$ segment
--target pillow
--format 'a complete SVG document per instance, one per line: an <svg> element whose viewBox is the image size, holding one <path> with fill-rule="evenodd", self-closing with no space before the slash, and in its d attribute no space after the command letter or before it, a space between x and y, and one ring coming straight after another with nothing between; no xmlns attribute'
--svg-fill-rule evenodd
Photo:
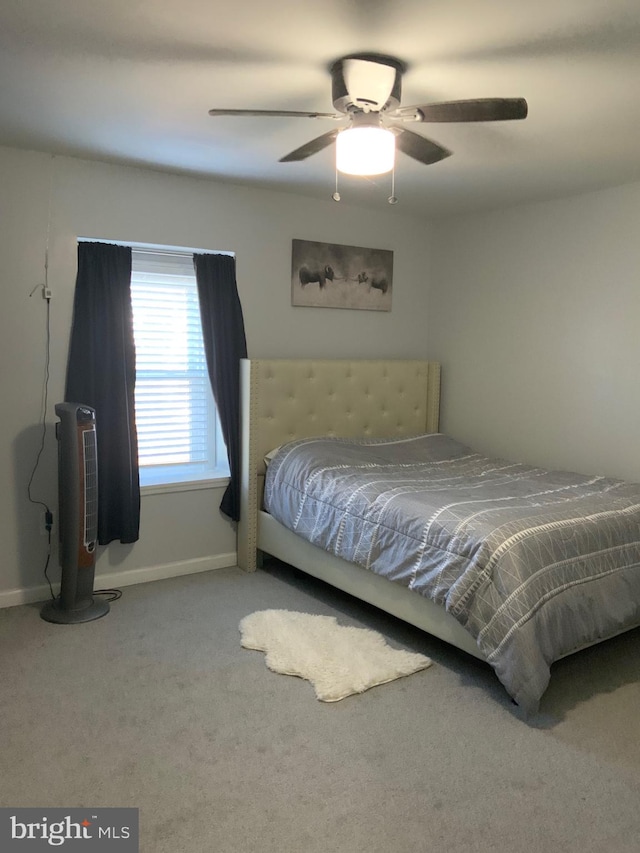
<svg viewBox="0 0 640 853"><path fill-rule="evenodd" d="M281 446L277 446L277 447L268 452L264 457L264 462L266 469L274 457L280 449Z"/></svg>

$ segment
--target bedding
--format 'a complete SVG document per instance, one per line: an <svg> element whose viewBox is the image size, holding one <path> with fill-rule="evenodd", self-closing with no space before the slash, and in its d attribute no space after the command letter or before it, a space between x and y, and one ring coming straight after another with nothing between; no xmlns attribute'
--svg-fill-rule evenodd
<svg viewBox="0 0 640 853"><path fill-rule="evenodd" d="M282 524L315 545L407 587L441 605L475 638L478 647L514 700L527 712L535 711L549 681L551 664L562 656L640 624L640 485L614 479L548 470L481 455L444 434L436 433L397 439L305 438L278 447L266 471L264 508Z"/></svg>

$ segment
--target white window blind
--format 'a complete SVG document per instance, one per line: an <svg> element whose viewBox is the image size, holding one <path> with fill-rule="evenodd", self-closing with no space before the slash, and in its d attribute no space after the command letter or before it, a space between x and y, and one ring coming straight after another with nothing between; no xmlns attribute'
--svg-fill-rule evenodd
<svg viewBox="0 0 640 853"><path fill-rule="evenodd" d="M136 386L135 399L141 485L189 481L228 474L224 444L221 437L208 374L203 344L196 282L191 252L133 248L131 290L136 353Z"/></svg>

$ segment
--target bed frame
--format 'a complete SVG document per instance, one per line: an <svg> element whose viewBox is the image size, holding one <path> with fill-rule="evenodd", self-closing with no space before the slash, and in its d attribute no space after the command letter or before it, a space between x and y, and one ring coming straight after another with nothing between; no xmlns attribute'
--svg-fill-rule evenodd
<svg viewBox="0 0 640 853"><path fill-rule="evenodd" d="M421 595L347 561L337 558L300 538L261 509L265 469L264 456L282 443L306 437L325 435L344 437L393 437L438 431L441 366L435 362L412 360L265 360L243 359L241 363L241 409L242 443L241 517L238 527L238 565L246 571L254 571L260 564L262 554L268 554L416 626L480 659L485 660L472 636L442 608Z"/></svg>

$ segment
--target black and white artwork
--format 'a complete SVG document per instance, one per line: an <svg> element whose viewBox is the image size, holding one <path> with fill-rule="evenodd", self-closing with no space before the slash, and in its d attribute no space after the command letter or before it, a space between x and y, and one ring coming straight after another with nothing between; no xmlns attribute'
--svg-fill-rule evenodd
<svg viewBox="0 0 640 853"><path fill-rule="evenodd" d="M389 250L368 248L293 239L292 244L292 305L298 306L390 311L392 298L393 252Z"/></svg>

